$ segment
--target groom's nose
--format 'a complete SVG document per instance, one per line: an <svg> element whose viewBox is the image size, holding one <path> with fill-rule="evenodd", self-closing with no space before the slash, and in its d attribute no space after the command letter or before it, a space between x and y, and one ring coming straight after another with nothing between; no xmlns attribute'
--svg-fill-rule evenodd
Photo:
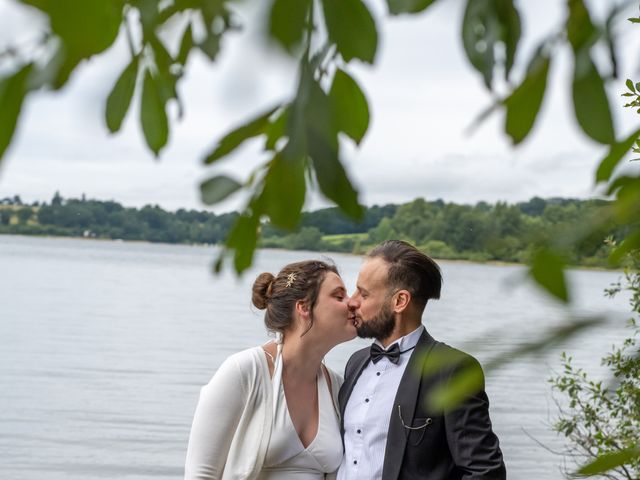
<svg viewBox="0 0 640 480"><path fill-rule="evenodd" d="M358 309L360 306L360 302L358 292L356 292L349 298L348 303L348 307L352 309Z"/></svg>

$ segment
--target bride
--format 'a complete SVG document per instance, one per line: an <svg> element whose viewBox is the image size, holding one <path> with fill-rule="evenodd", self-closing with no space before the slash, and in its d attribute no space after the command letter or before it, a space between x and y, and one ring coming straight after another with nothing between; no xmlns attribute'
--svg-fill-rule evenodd
<svg viewBox="0 0 640 480"><path fill-rule="evenodd" d="M260 273L253 286L252 301L257 308L266 310L264 320L268 329L276 334L276 341L237 353L227 358L207 385L202 388L191 431L185 469L185 480L221 479L294 480L316 480L331 477L340 465L343 453L338 416L337 394L343 378L322 364L325 354L337 344L353 339L356 335L353 316L347 305L348 295L335 266L319 261L304 261L286 265L275 277L269 273Z"/></svg>

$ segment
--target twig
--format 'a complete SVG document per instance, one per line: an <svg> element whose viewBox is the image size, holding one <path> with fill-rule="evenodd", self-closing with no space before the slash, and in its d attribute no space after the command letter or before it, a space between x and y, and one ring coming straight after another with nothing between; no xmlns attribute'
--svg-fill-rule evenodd
<svg viewBox="0 0 640 480"><path fill-rule="evenodd" d="M555 455L563 456L568 453L565 451L556 451L545 445L531 434L523 427L521 427L522 432L539 446L546 450L547 451Z"/></svg>

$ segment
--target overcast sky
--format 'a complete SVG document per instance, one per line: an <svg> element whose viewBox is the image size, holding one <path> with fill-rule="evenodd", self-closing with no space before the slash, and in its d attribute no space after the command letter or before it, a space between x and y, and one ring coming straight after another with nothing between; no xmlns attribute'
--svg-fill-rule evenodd
<svg viewBox="0 0 640 480"><path fill-rule="evenodd" d="M593 197L593 169L605 151L576 130L566 78L571 74L571 59L566 51L552 68L549 87L540 117L529 140L515 150L502 132L503 115L495 114L471 136L465 130L475 115L491 102L479 78L466 61L459 38L463 1L441 0L421 15L403 18L387 18L382 0L369 1L375 11L381 37L376 66L355 65L352 70L368 95L372 116L369 132L359 150L345 142L343 153L351 178L359 188L361 201L367 205L404 202L420 197L464 203L526 200L533 196ZM64 197L110 198L131 206L158 204L168 209L204 207L199 200L199 182L222 171L243 180L252 167L265 159L256 143L250 144L214 168L204 168L200 160L222 134L278 100L289 98L294 92L296 76L295 65L283 55L265 47L256 27L248 27L240 34L227 35L219 61L212 66L199 54L192 57L180 88L186 108L185 118L177 122L174 108L170 113L174 120L169 144L157 161L145 147L138 123L137 104L130 112L120 133L109 136L103 118L104 102L112 86L129 59L122 39L110 50L84 64L60 93L43 92L29 97L16 136L0 171L0 197L18 194L26 201L49 200L58 189ZM519 60L521 68L538 40L562 23L565 0L522 1L524 32ZM42 20L12 0L0 0L0 52L9 44L28 42L43 25ZM636 53L640 47L640 28L624 23L618 33L625 46L619 83L611 85L610 96L617 99L627 75L640 80ZM619 107L614 111L619 132L629 132L640 120L633 111ZM239 12L248 24L256 24L252 6L265 1L247 0ZM218 206L215 211L226 211L240 207L238 198ZM320 198L308 202L308 209L324 205ZM611 0L595 1L597 7L612 4Z"/></svg>

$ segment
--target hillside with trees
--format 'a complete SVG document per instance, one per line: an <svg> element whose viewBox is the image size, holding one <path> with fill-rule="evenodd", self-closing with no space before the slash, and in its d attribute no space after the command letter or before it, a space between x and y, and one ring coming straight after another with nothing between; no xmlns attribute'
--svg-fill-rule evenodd
<svg viewBox="0 0 640 480"><path fill-rule="evenodd" d="M327 208L304 213L300 226L294 232L281 230L268 223L262 225L262 247L308 250L362 253L372 245L391 238L403 238L415 244L436 258L486 261L526 262L536 248L598 218L600 210L609 204L605 200L547 199L535 197L528 201L514 204L478 202L474 205L448 203L441 200L429 201L419 198L405 204L367 207L362 222L356 222L346 216L337 208ZM17 197L0 199L0 233L10 234L63 236L190 244L219 244L223 241L238 215L234 212L217 215L212 212L180 209L172 213L151 204L140 208L126 207L117 202L82 199L64 199L57 193L49 203L26 205ZM604 240L624 238L625 230L610 223L566 249L567 262L575 265L606 266L610 250Z"/></svg>

